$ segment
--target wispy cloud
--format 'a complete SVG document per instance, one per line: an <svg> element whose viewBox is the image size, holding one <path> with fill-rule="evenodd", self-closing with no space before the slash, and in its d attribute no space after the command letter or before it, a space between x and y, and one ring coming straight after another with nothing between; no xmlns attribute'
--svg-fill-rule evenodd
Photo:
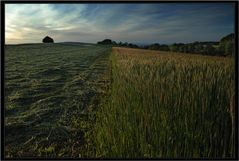
<svg viewBox="0 0 239 161"><path fill-rule="evenodd" d="M47 35L52 36L56 42L67 41L96 42L105 38L110 38L119 41L142 42L159 42L164 43L217 40L224 35L234 31L234 6L230 4L216 4L204 3L182 4L178 3L162 4L155 4L6 4L5 22L6 42L11 43L41 42L42 38Z"/></svg>
<svg viewBox="0 0 239 161"><path fill-rule="evenodd" d="M53 5L45 4L33 5L35 4L7 4L6 7L5 21L6 35L6 40L11 39L23 39L21 40L29 42L29 39L34 40L37 42L41 41L41 39L44 35L51 34L51 32L58 31L64 32L65 31L70 31L75 28L76 28L79 23L84 23L83 19L78 21L74 23L75 19L80 17L80 14L84 8L84 5L79 6L74 8L70 14L64 13L60 10L56 9ZM69 5L65 7L70 7Z"/></svg>

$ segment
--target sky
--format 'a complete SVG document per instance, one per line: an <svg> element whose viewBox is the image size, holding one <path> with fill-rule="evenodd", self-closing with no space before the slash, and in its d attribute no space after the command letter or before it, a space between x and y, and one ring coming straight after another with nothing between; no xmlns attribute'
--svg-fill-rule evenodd
<svg viewBox="0 0 239 161"><path fill-rule="evenodd" d="M5 4L5 40L6 44L37 43L41 43L43 38L48 35L53 38L55 42L82 42L95 43L107 38L119 42L127 42L140 44L161 43L159 44L186 43L197 41L218 41L224 36L230 33L234 33L234 11L234 4L228 3L146 3L114 3L110 4L104 3L91 3L87 4Z"/></svg>

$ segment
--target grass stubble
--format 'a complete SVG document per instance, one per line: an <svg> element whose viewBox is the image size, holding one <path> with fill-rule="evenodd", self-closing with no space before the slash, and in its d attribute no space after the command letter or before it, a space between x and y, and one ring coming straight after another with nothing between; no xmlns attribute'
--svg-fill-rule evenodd
<svg viewBox="0 0 239 161"><path fill-rule="evenodd" d="M62 158L66 157L71 158L88 157L89 152L95 149L90 149L92 142L91 138L93 126L95 121L95 112L100 103L101 98L106 95L108 78L107 74L108 68L108 59L111 48L96 46L91 46L60 44L38 44L34 45L26 45L6 46L5 55L5 158L25 158L29 157L54 158Z"/></svg>

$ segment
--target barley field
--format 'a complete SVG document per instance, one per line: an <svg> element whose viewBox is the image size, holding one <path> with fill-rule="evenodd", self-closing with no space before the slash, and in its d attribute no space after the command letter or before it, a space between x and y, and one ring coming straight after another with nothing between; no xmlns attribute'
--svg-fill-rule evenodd
<svg viewBox="0 0 239 161"><path fill-rule="evenodd" d="M98 111L95 134L96 138L96 157L128 158L212 158L226 158L235 156L234 115L235 102L234 67L234 60L230 58L173 53L134 49L120 48L114 47L110 58L112 62L112 81L107 104Z"/></svg>

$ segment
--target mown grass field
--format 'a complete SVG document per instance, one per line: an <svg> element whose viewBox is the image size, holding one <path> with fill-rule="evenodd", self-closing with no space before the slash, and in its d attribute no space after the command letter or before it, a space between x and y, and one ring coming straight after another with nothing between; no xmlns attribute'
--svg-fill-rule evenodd
<svg viewBox="0 0 239 161"><path fill-rule="evenodd" d="M33 44L31 45L22 45L6 46L5 55L5 156L9 158L16 157L86 157L89 152L89 148L87 146L91 144L90 137L92 133L92 127L94 124L95 112L100 104L100 98L105 96L108 86L109 80L108 67L109 63L108 59L111 49L106 47L80 45L60 44Z"/></svg>
<svg viewBox="0 0 239 161"><path fill-rule="evenodd" d="M235 157L234 115L235 101L234 69L233 58L218 57L173 53L136 49L110 47L95 45L88 46L82 45L58 44L37 44L31 45L6 46L5 55L5 157L71 157L75 158L82 157L99 158L97 157L112 158L172 158Z"/></svg>
<svg viewBox="0 0 239 161"><path fill-rule="evenodd" d="M112 62L112 84L108 104L101 109L98 115L96 135L97 148L97 156L103 157L126 158L199 158L201 157L208 158L232 157L235 155L234 124L235 92L234 81L234 67L232 58L215 57L196 55L161 52L145 50L118 48L114 48L111 56Z"/></svg>

